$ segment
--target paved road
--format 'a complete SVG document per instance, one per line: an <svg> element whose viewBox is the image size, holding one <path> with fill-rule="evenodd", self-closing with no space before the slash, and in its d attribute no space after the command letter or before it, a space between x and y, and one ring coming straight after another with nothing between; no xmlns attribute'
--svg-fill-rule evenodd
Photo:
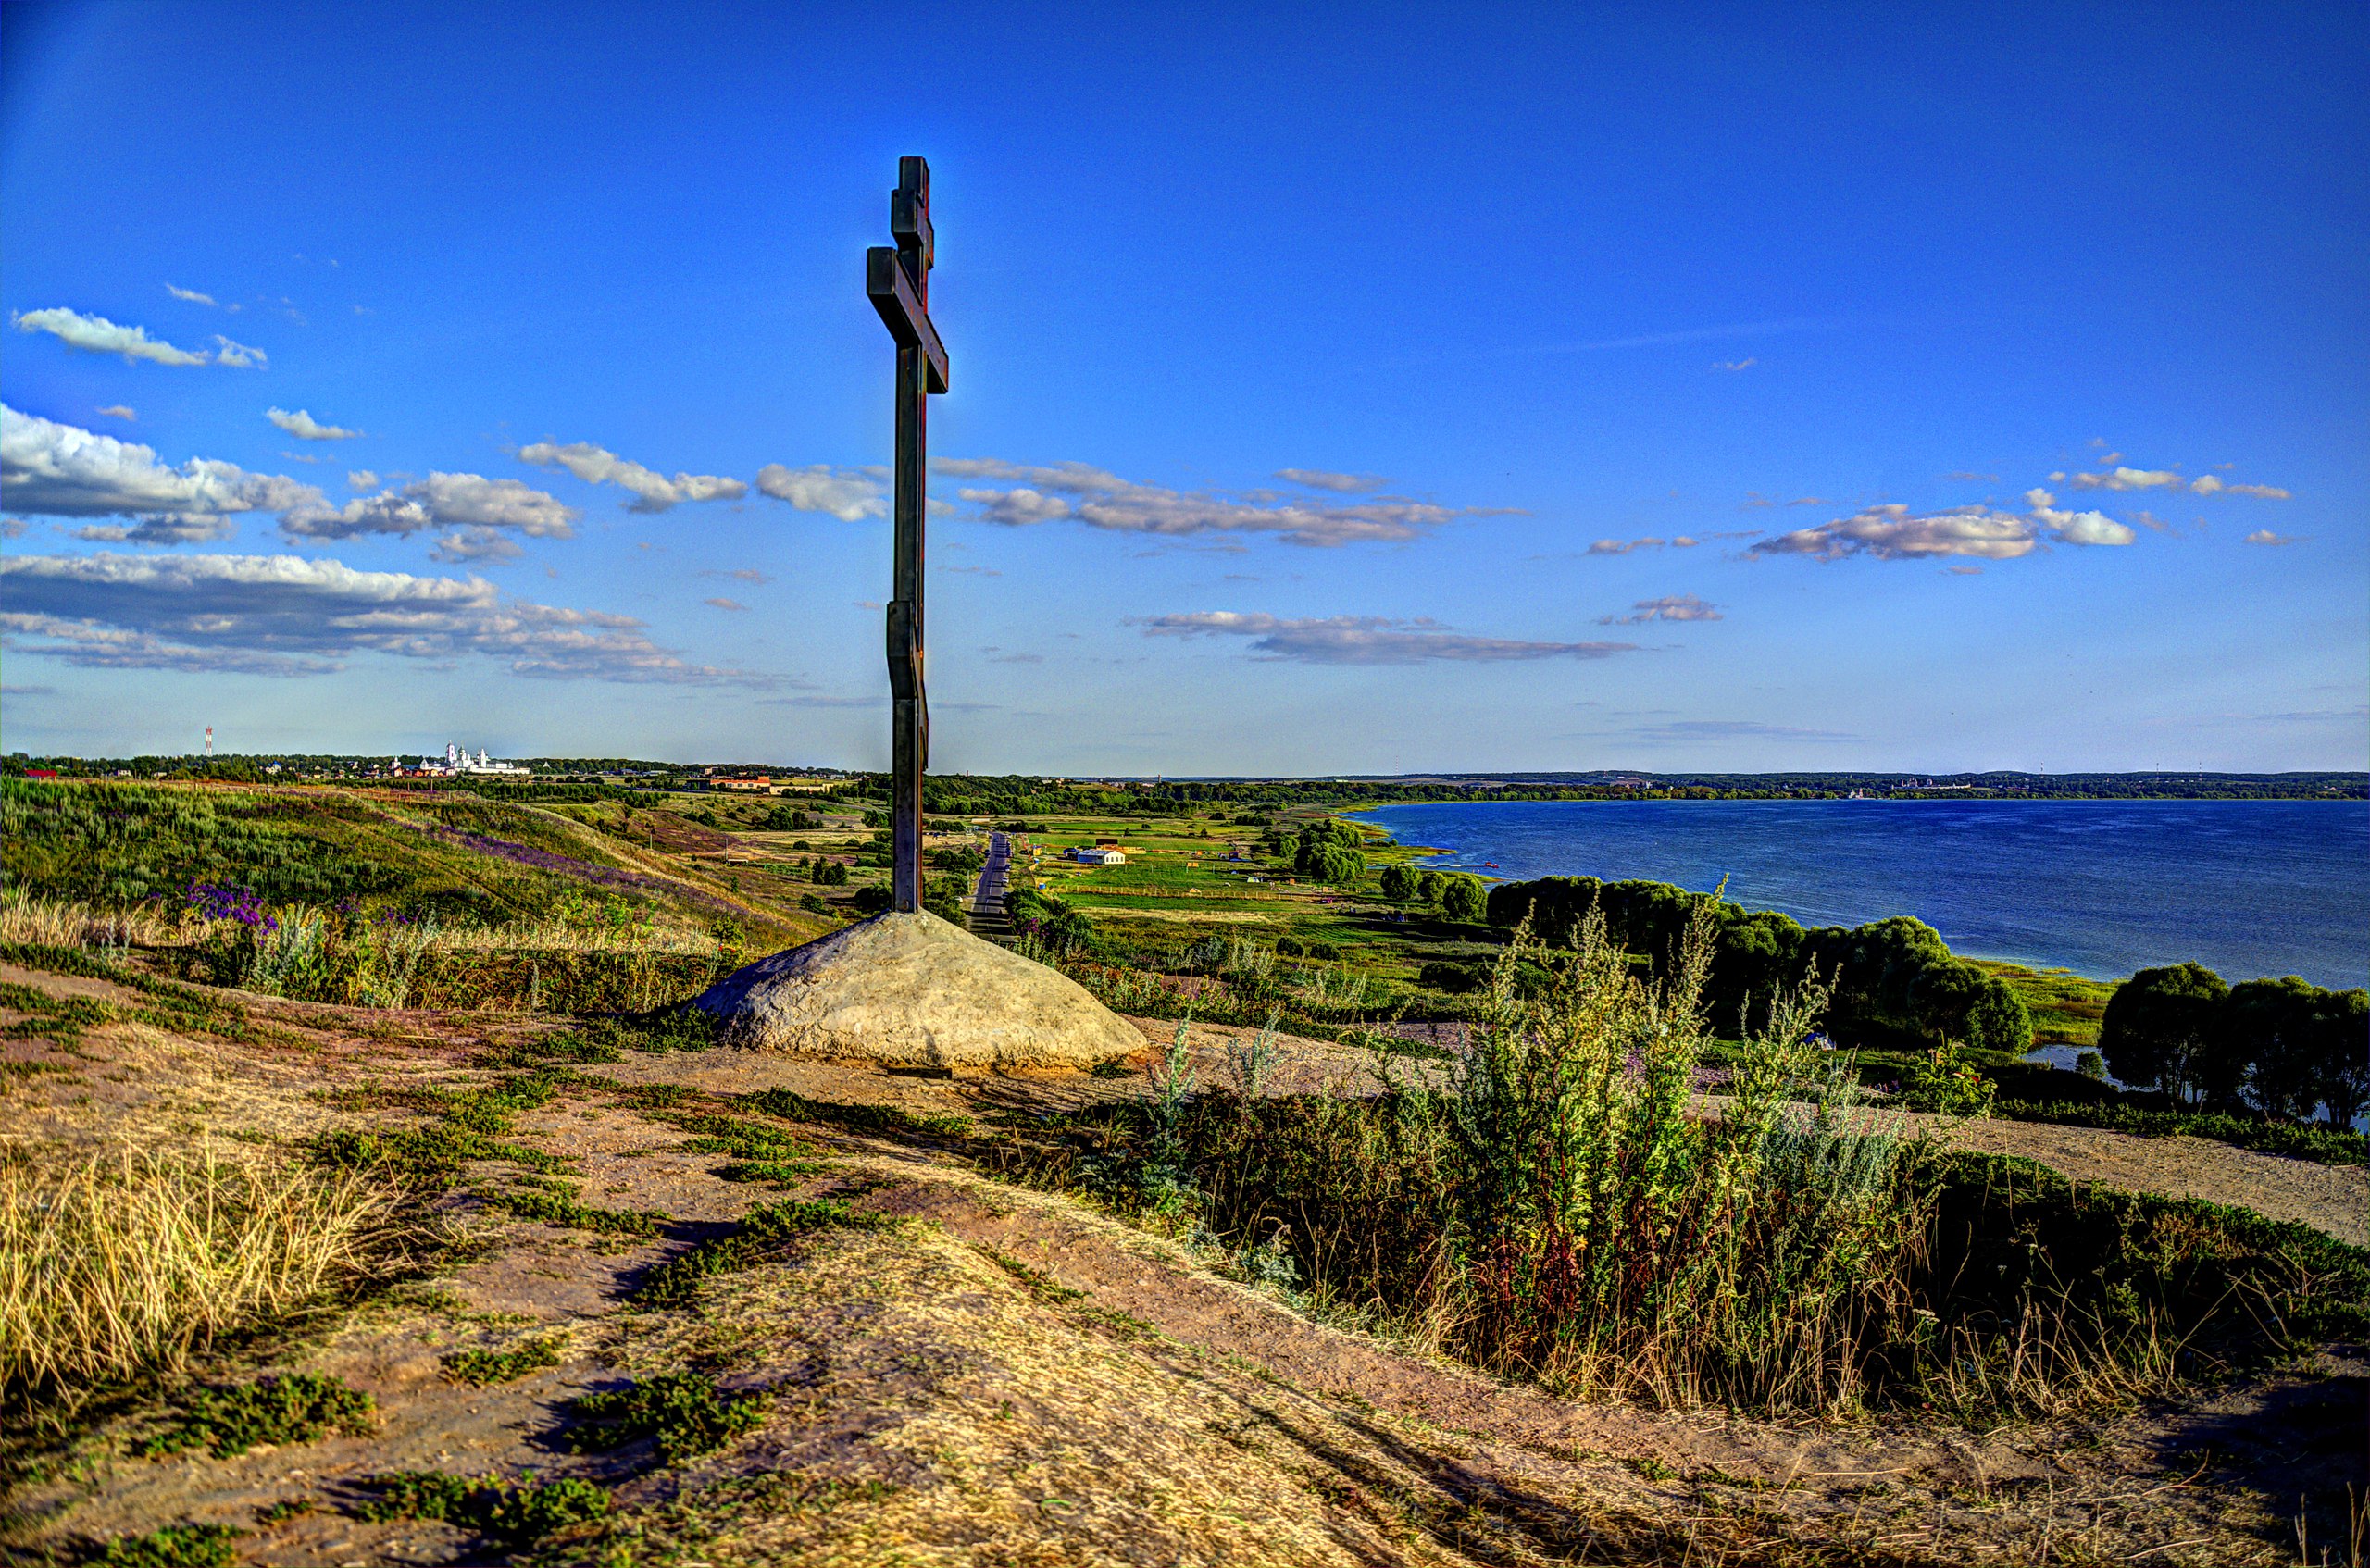
<svg viewBox="0 0 2370 1568"><path fill-rule="evenodd" d="M972 928L983 936L998 936L1009 933L1009 921L1004 908L1010 852L1009 840L1004 833L993 832L989 852L975 890L971 920Z"/></svg>

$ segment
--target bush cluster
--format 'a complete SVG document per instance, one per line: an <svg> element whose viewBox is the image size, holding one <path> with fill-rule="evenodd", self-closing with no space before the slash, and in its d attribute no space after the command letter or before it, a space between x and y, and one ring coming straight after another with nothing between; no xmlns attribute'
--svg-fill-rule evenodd
<svg viewBox="0 0 2370 1568"><path fill-rule="evenodd" d="M2317 1109L2331 1128L2346 1128L2370 1106L2370 990L2326 990L2293 977L2228 985L2210 968L2192 963L2139 971L2118 987L2106 1006L2099 1049L2114 1076L2126 1083L2155 1087L2178 1101L2225 1113L2254 1112L2291 1123L2310 1120Z"/></svg>
<svg viewBox="0 0 2370 1568"><path fill-rule="evenodd" d="M1920 1050L1951 1043L2013 1059L2031 1049L2031 1025L2024 1002L2003 982L1952 953L1937 931L1912 917L1893 917L1853 927L1805 929L1783 913L1746 910L1719 897L1648 880L1604 882L1591 877L1549 877L1492 887L1488 895L1491 924L1510 929L1529 919L1547 940L1561 943L1592 913L1602 916L1613 940L1660 973L1668 973L1682 937L1702 911L1709 914L1713 952L1705 999L1719 1022L1739 1018L1746 1029L1762 1027L1768 1003L1815 967L1833 987L1827 1028L1838 1039L1855 1045L1902 1045Z"/></svg>

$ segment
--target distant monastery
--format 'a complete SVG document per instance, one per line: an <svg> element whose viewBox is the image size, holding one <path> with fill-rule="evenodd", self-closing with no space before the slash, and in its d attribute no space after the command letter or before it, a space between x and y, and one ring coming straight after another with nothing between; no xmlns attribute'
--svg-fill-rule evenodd
<svg viewBox="0 0 2370 1568"><path fill-rule="evenodd" d="M493 760L482 748L473 760L467 750L448 741L443 758L422 757L416 771L422 776L454 777L467 775L487 775L523 778L531 777L531 769L511 762Z"/></svg>

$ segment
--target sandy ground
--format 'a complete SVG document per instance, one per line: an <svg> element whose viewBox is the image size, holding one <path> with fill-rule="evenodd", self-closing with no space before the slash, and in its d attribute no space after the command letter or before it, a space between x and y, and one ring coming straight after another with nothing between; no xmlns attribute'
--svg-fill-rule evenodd
<svg viewBox="0 0 2370 1568"><path fill-rule="evenodd" d="M933 1146L786 1122L830 1166L794 1189L730 1182L664 1117L594 1082L519 1118L518 1141L565 1158L585 1202L664 1213L656 1238L612 1238L507 1219L460 1191L441 1205L479 1244L463 1263L261 1363L196 1366L210 1380L249 1375L265 1364L338 1374L380 1401L377 1433L231 1457L130 1458L154 1406L114 1414L17 1491L0 1559L32 1561L167 1522L235 1526L242 1562L455 1563L498 1561L483 1541L442 1523L361 1523L349 1511L371 1475L405 1469L590 1478L610 1488L631 1526L554 1561L706 1563L1266 1564L2137 1562L2278 1565L2296 1561L2288 1488L2355 1479L2368 1367L2333 1363L2108 1416L1975 1431L1931 1420L1779 1421L1566 1401L1306 1316L1181 1249L1064 1196L996 1183ZM24 1156L169 1137L303 1134L402 1114L332 1110L323 1092L360 1082L466 1084L475 1052L541 1025L518 1015L380 1014L250 1001L278 1032L270 1045L195 1044L122 1024L94 1028L59 1072L21 1077L0 1101L0 1137ZM2328 1228L2361 1223L2360 1173L2316 1185L2313 1166L2178 1140L1990 1123L1941 1130L1955 1141L2040 1157L2082 1178L2237 1199ZM590 1071L619 1086L677 1085L695 1111L764 1087L918 1111L1044 1110L1144 1089L1142 1077L933 1077L720 1051L628 1058ZM559 1439L575 1395L685 1367L767 1400L766 1424L729 1451L664 1467L646 1448L576 1456ZM630 1293L652 1266L718 1234L753 1201L831 1195L902 1223L888 1230L833 1230L664 1311L637 1305ZM1326 1043L1286 1039L1270 1091L1372 1089L1367 1059ZM483 1389L453 1382L444 1357L550 1334L563 1344L559 1366ZM1223 1083L1242 1031L1195 1025L1188 1039L1196 1076ZM1 977L56 993L117 997L88 983L14 970ZM517 1175L485 1164L463 1187L498 1187ZM1177 1027L1144 1020L1147 1057Z"/></svg>

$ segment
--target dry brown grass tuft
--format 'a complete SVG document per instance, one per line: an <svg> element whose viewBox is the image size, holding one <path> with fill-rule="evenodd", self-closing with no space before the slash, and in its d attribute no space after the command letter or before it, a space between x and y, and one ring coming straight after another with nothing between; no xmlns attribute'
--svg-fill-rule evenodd
<svg viewBox="0 0 2370 1568"><path fill-rule="evenodd" d="M179 939L180 926L151 909L99 910L77 902L33 897L13 889L0 895L0 943L66 947L156 946Z"/></svg>
<svg viewBox="0 0 2370 1568"><path fill-rule="evenodd" d="M60 1170L0 1167L0 1388L18 1393L58 1393L181 1362L193 1349L301 1309L377 1269L394 1231L392 1197L384 1188L352 1173L321 1172L263 1157L233 1155L207 1143L193 1152L119 1151Z"/></svg>

